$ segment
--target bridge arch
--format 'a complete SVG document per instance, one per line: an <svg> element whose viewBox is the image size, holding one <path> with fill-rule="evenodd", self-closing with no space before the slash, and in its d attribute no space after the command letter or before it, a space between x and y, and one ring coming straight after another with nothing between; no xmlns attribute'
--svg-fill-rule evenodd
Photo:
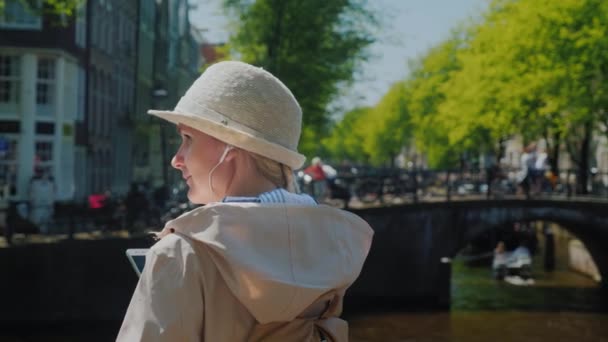
<svg viewBox="0 0 608 342"><path fill-rule="evenodd" d="M462 230L460 239L455 240L448 254L452 257L461 250L478 235L486 231L493 230L515 222L545 221L558 224L574 235L583 242L597 266L602 278L602 287L608 287L608 248L604 248L608 243L608 220L601 212L608 211L608 207L602 203L579 203L545 200L534 201L524 200L517 200L513 201L496 201L486 202L482 205L477 205L468 209L464 219L456 229Z"/></svg>
<svg viewBox="0 0 608 342"><path fill-rule="evenodd" d="M602 288L608 290L608 250L602 247L608 245L608 207L605 202L589 201L571 201L551 199L543 200L494 200L462 201L407 204L380 208L350 209L370 223L375 232L373 244L360 277L348 292L353 296L373 298L374 301L381 297L418 306L436 302L438 307L446 307L445 299L449 301L450 281L449 269L441 261L456 254L474 238L485 231L510 222L523 221L550 221L560 224L576 236L586 245L602 276Z"/></svg>

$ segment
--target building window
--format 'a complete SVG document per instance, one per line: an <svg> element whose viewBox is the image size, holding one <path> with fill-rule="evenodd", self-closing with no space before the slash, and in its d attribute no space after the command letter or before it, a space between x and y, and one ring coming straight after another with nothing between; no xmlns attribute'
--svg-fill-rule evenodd
<svg viewBox="0 0 608 342"><path fill-rule="evenodd" d="M104 135L109 136L110 134L110 122L111 102L114 97L115 96L113 92L115 84L113 78L108 74L106 81L106 86L104 96L105 94L104 103Z"/></svg>
<svg viewBox="0 0 608 342"><path fill-rule="evenodd" d="M99 80L99 86L97 90L97 94L98 98L97 97L98 104L97 102L98 109L96 112L97 118L96 116L95 128L94 128L98 135L103 135L103 129L105 110L105 95L106 79L104 74L100 72L98 82Z"/></svg>
<svg viewBox="0 0 608 342"><path fill-rule="evenodd" d="M17 181L18 161L17 154L18 142L16 137L4 136L0 136L0 198L4 199L15 196L17 193Z"/></svg>
<svg viewBox="0 0 608 342"><path fill-rule="evenodd" d="M117 24L115 18L110 14L112 13L108 13L107 18L109 28L108 29L108 39L107 52L112 55L114 47L114 42L117 38L115 34L116 29L115 26Z"/></svg>
<svg viewBox="0 0 608 342"><path fill-rule="evenodd" d="M45 162L52 161L52 142L46 141L37 141L35 147L37 161L41 162Z"/></svg>
<svg viewBox="0 0 608 342"><path fill-rule="evenodd" d="M76 44L81 47L86 47L86 3L81 3L76 12L76 27L75 31L76 37Z"/></svg>
<svg viewBox="0 0 608 342"><path fill-rule="evenodd" d="M19 101L19 96L20 64L20 60L19 56L4 56L0 55L0 105L5 104L17 104Z"/></svg>
<svg viewBox="0 0 608 342"><path fill-rule="evenodd" d="M111 156L109 151L105 151L104 162L104 189L108 189L110 188L111 180L111 171L112 165Z"/></svg>
<svg viewBox="0 0 608 342"><path fill-rule="evenodd" d="M98 18L95 14L95 16L92 16L91 35L91 45L95 47L99 47L99 33ZM93 5L93 11L97 10L97 6Z"/></svg>
<svg viewBox="0 0 608 342"><path fill-rule="evenodd" d="M35 167L38 172L45 172L52 175L53 151L53 142L48 140L37 140L35 143Z"/></svg>
<svg viewBox="0 0 608 342"><path fill-rule="evenodd" d="M22 1L16 0L6 0L4 4L4 8L0 16L0 27L5 28L40 30L42 28L40 15L35 14L33 11L25 6ZM40 8L41 0L37 0L37 7Z"/></svg>
<svg viewBox="0 0 608 342"><path fill-rule="evenodd" d="M78 66L78 88L77 92L78 96L77 103L77 112L76 117L77 121L84 121L85 115L84 117L85 109L85 98L86 76L86 71L82 66Z"/></svg>
<svg viewBox="0 0 608 342"><path fill-rule="evenodd" d="M52 116L55 92L55 60L48 58L39 58L38 61L36 92L37 114L43 116Z"/></svg>
<svg viewBox="0 0 608 342"><path fill-rule="evenodd" d="M125 39L125 20L123 16L121 15L120 14L117 18L118 22L117 24L118 28L118 41L121 47L123 46L123 43Z"/></svg>
<svg viewBox="0 0 608 342"><path fill-rule="evenodd" d="M97 136L100 134L101 117L102 107L102 98L101 94L103 82L103 76L101 72L97 72L97 80L96 84L95 93L96 100L94 114L95 116L93 126L93 130Z"/></svg>

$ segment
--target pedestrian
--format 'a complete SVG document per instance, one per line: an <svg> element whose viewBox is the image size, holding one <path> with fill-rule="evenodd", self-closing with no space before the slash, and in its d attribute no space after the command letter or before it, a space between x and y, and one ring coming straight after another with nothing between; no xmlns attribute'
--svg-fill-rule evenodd
<svg viewBox="0 0 608 342"><path fill-rule="evenodd" d="M525 198L530 198L530 193L534 178L534 169L536 162L536 145L532 143L524 148L522 153L520 157L520 170L517 177L517 182L521 190L522 191L518 193L522 193L527 197Z"/></svg>
<svg viewBox="0 0 608 342"><path fill-rule="evenodd" d="M547 178L546 176L548 164L548 155L544 148L537 151L536 156L534 167L534 178L533 182L534 192L539 194L547 189Z"/></svg>
<svg viewBox="0 0 608 342"><path fill-rule="evenodd" d="M358 276L370 247L373 232L367 223L354 214L335 208L319 205L308 195L297 194L293 171L301 167L306 158L296 151L301 129L301 109L289 89L269 72L245 63L228 61L212 65L191 86L173 110L153 110L148 112L176 124L182 142L170 164L181 172L189 188L187 197L192 203L204 205L168 222L158 235L159 239L146 256L146 264L134 293L118 336L118 341L343 341L348 339L347 323L339 318L345 292Z"/></svg>
<svg viewBox="0 0 608 342"><path fill-rule="evenodd" d="M312 194L317 201L323 201L325 197L327 188L327 176L324 169L324 165L319 157L314 157L312 160L311 165L304 169L305 173L311 176L312 180Z"/></svg>
<svg viewBox="0 0 608 342"><path fill-rule="evenodd" d="M36 169L36 175L30 180L29 191L29 205L30 209L29 213L30 221L34 223L38 228L41 234L48 234L50 231L50 225L54 215L55 191L55 187L54 180L46 170Z"/></svg>

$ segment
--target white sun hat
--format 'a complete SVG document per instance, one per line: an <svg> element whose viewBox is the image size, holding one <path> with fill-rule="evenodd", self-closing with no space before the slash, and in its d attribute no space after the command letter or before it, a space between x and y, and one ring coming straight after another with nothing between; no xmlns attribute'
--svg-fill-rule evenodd
<svg viewBox="0 0 608 342"><path fill-rule="evenodd" d="M228 61L212 65L194 82L177 104L174 110L149 110L148 113L177 124L183 124L194 128L219 140L247 151L255 153L284 164L294 169L300 168L305 160L305 156L297 152L297 147L301 132L302 111L297 101L289 89L277 78L263 69L242 62Z"/></svg>

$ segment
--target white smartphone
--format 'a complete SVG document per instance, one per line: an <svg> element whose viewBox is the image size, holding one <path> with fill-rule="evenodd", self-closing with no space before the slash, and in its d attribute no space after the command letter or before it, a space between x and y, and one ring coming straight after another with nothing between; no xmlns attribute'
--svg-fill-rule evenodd
<svg viewBox="0 0 608 342"><path fill-rule="evenodd" d="M146 255L149 249L126 249L126 255L128 259L135 271L138 276L140 276L144 268L145 264Z"/></svg>

